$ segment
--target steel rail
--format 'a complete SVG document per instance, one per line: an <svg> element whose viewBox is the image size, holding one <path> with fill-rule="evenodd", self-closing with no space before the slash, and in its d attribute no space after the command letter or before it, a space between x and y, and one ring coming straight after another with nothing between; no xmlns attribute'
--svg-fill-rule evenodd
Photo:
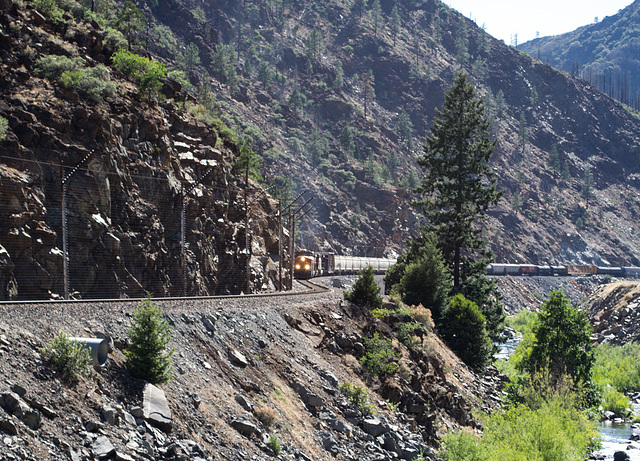
<svg viewBox="0 0 640 461"><path fill-rule="evenodd" d="M304 281L297 281L306 286L307 290L286 292L258 293L234 295L200 296L187 297L187 296L176 297L144 298L112 298L90 299L73 299L25 300L0 301L0 306L24 304L30 305L37 304L67 304L90 303L135 302L141 302L147 299L157 302L180 301L209 300L263 298L308 295L326 293L332 289L314 282Z"/></svg>

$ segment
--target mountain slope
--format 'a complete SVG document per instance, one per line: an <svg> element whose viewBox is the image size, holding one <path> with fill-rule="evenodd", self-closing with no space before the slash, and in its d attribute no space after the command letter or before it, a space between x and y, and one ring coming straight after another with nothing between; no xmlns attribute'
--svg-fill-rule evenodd
<svg viewBox="0 0 640 461"><path fill-rule="evenodd" d="M528 53L537 59L546 62L558 69L563 70L586 80L600 90L637 110L640 108L640 61L637 56L640 45L640 2L636 1L613 16L605 18L600 22L582 27L574 31L556 36L538 38L520 45L519 49Z"/></svg>
<svg viewBox="0 0 640 461"><path fill-rule="evenodd" d="M132 36L132 50L166 65L170 73L159 98L148 101L133 82L112 66L111 56L124 37L112 27L123 5L99 3L96 19L74 2L61 23L49 19L30 3L1 0L0 4L2 89L0 115L8 120L7 138L2 142L0 245L2 296L48 297L63 294L62 178L68 175L69 270L70 288L85 296L163 294L239 292L275 286L280 241L277 229L277 203L267 195L282 199L284 212L298 194L305 194L290 210L309 200L313 208L296 226L297 245L355 255L388 256L402 251L405 239L416 231L419 220L409 203L420 173L415 163L422 140L456 73L466 71L485 100L498 143L492 161L506 198L491 211L485 237L500 261L542 263L578 262L619 265L639 264L640 243L635 224L640 211L640 122L625 107L588 85L504 45L437 0L396 3L386 1L365 6L337 0L325 4L277 2L150 2L137 4L149 25ZM103 72L103 80L116 84L116 89L101 102L92 101L79 87L42 76L40 66L53 56L82 60L88 69ZM249 146L261 157L264 193L230 166ZM188 192L182 231L182 191Z"/></svg>

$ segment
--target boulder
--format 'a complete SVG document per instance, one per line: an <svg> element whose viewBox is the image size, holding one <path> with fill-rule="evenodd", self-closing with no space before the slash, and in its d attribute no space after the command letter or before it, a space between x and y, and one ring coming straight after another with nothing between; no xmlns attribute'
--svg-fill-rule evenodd
<svg viewBox="0 0 640 461"><path fill-rule="evenodd" d="M147 383L143 392L143 418L149 422L150 424L167 433L171 431L172 427L172 415L164 391L153 385L154 384Z"/></svg>

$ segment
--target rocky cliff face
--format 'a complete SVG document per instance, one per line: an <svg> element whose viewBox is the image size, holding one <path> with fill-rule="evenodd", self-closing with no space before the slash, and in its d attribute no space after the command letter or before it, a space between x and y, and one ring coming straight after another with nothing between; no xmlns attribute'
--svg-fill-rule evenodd
<svg viewBox="0 0 640 461"><path fill-rule="evenodd" d="M84 297L142 296L148 291L160 296L224 294L273 287L266 270L278 249L274 201L253 199L263 192L253 186L245 187L232 173L230 164L238 154L236 146L168 100L157 104L140 101L133 87L120 80L118 94L99 104L91 103L71 89L38 78L33 70L37 58L51 54L84 52L88 60L104 61L109 51L103 45L104 34L96 25L71 27L64 32L70 41L61 40L61 31L33 21L39 16L33 8L6 1L0 4L0 21L2 25L0 77L2 84L0 114L9 121L8 137L0 143L0 299L56 297L64 294L62 203L63 178L66 207L69 290ZM183 193L189 191L184 200L185 231L184 274L182 268L182 231ZM250 203L251 231L247 240L245 225L245 200ZM250 262L246 242L254 246ZM248 287L246 265L252 265ZM186 95L175 91L174 98L178 101ZM170 94L176 89L166 86L163 91Z"/></svg>

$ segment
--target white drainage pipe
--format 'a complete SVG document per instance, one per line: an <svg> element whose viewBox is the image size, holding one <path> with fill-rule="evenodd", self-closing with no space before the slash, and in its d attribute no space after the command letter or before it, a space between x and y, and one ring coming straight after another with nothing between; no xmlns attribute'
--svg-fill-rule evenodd
<svg viewBox="0 0 640 461"><path fill-rule="evenodd" d="M93 365L103 366L106 362L108 353L108 342L106 339L98 338L92 338L70 337L69 340L82 344L89 350L92 358Z"/></svg>

